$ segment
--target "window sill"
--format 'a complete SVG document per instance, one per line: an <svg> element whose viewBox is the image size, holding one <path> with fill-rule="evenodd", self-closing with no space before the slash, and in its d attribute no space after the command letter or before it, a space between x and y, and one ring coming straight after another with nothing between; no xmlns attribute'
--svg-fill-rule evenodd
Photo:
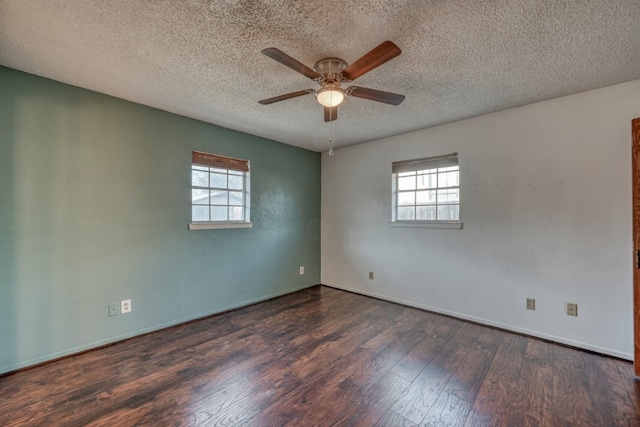
<svg viewBox="0 0 640 427"><path fill-rule="evenodd" d="M253 224L250 222L223 222L219 223L188 223L188 230L197 230L220 229L225 229L248 228L252 228Z"/></svg>
<svg viewBox="0 0 640 427"><path fill-rule="evenodd" d="M420 228L427 228L450 229L463 229L463 222L457 221L396 221L394 222L390 222L390 227Z"/></svg>

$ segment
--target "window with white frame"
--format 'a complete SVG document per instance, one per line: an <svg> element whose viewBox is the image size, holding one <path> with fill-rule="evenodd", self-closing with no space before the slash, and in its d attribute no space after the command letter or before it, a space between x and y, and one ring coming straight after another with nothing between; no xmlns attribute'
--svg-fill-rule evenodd
<svg viewBox="0 0 640 427"><path fill-rule="evenodd" d="M215 228L217 227L206 227L206 225L223 225L225 229L232 225L250 224L249 171L249 161L196 151L192 151L191 185L191 221L190 228ZM198 225L205 225L204 227L198 227Z"/></svg>
<svg viewBox="0 0 640 427"><path fill-rule="evenodd" d="M392 222L401 223L444 223L460 221L460 190L458 157L457 152L449 155L394 162L392 164L392 179L393 197Z"/></svg>

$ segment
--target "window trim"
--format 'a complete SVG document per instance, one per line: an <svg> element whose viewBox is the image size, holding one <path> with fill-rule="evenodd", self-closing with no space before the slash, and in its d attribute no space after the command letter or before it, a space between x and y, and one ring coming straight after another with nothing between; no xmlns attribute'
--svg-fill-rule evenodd
<svg viewBox="0 0 640 427"><path fill-rule="evenodd" d="M219 229L228 229L249 228L253 228L253 223L249 222L191 222L187 225L189 230L196 230Z"/></svg>
<svg viewBox="0 0 640 427"><path fill-rule="evenodd" d="M191 212L191 220L188 224L188 230L224 229L247 228L252 228L253 224L250 220L250 172L249 161L220 155L207 153L193 150L192 153L192 160L190 169L192 178L193 174L193 166L197 166L218 169L225 169L228 176L230 171L242 172L243 183L242 194L243 202L242 206L245 220L241 221L235 220L205 221L193 221ZM226 192L233 191L228 188L222 189L215 187L206 187L206 189L218 189ZM192 182L190 186L192 190L195 188L205 189L205 187L194 186ZM227 203L226 208L235 206ZM191 202L191 210L195 204Z"/></svg>
<svg viewBox="0 0 640 427"><path fill-rule="evenodd" d="M463 221L443 221L390 221L390 227L413 228L429 228L452 229L463 229Z"/></svg>

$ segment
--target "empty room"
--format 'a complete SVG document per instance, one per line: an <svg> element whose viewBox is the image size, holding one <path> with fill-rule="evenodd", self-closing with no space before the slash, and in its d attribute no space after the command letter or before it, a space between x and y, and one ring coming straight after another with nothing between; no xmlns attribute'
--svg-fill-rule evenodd
<svg viewBox="0 0 640 427"><path fill-rule="evenodd" d="M479 0L350 0L346 1L224 0L0 0L0 426L408 426L640 426L640 54L640 3L636 0Z"/></svg>

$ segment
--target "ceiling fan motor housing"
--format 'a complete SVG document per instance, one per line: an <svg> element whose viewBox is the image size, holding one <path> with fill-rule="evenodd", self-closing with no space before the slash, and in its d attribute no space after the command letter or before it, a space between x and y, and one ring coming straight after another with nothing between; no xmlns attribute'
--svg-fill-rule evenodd
<svg viewBox="0 0 640 427"><path fill-rule="evenodd" d="M343 80L341 75L342 71L346 68L348 64L343 60L339 58L332 57L328 58L324 58L315 63L313 70L322 76L325 83L329 82L338 83Z"/></svg>

